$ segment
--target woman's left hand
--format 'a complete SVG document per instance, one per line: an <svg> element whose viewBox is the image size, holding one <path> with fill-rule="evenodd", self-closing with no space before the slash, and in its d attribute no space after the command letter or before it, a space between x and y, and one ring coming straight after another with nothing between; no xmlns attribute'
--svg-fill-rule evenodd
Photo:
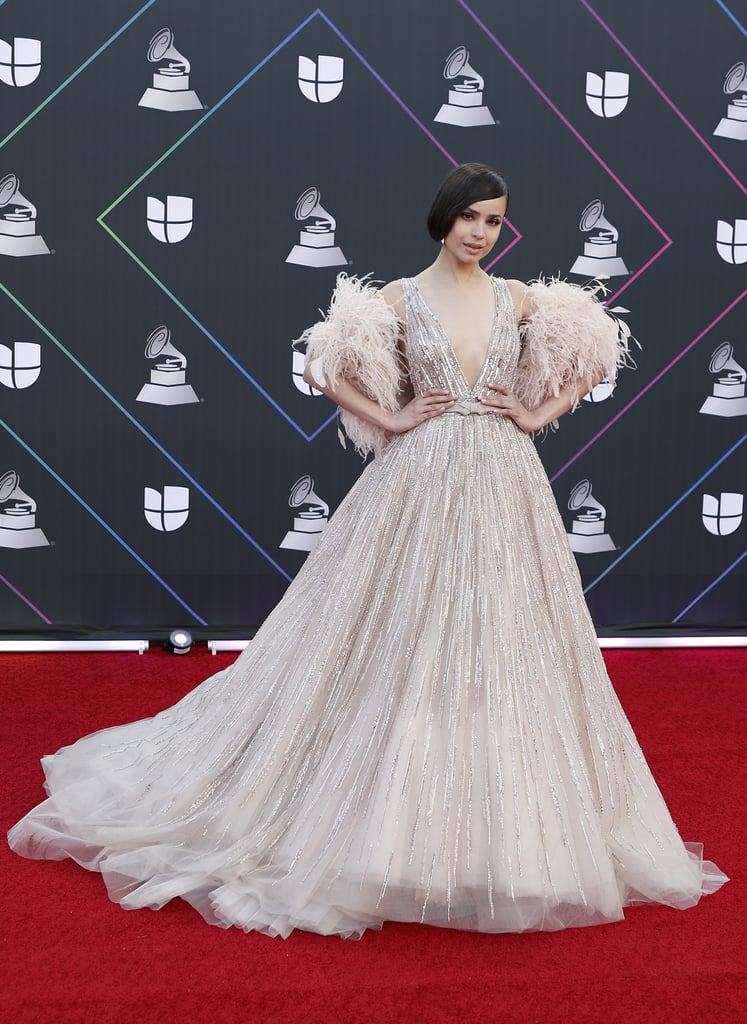
<svg viewBox="0 0 747 1024"><path fill-rule="evenodd" d="M530 412L516 396L507 388L498 384L488 384L488 387L493 394L480 399L481 403L487 406L497 415L504 416L512 419L521 430L527 433L533 432L541 428L542 424L534 413Z"/></svg>

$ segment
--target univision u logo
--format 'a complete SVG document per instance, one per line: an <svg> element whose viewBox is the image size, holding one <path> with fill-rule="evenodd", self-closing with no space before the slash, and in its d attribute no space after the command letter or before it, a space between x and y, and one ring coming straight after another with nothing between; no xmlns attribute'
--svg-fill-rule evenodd
<svg viewBox="0 0 747 1024"><path fill-rule="evenodd" d="M736 219L733 224L721 220L717 221L716 247L719 254L724 261L731 264L741 264L747 262L747 219Z"/></svg>
<svg viewBox="0 0 747 1024"><path fill-rule="evenodd" d="M301 93L309 100L316 103L329 103L338 97L342 91L344 78L344 59L339 57L326 55L319 55L316 61L304 56L298 56L298 83Z"/></svg>
<svg viewBox="0 0 747 1024"><path fill-rule="evenodd" d="M41 71L41 41L33 38L14 37L12 45L4 40L0 40L0 80L7 85L15 87L21 87L29 85L35 81Z"/></svg>
<svg viewBox="0 0 747 1024"><path fill-rule="evenodd" d="M178 530L187 520L189 513L189 489L182 486L165 485L162 492L150 487L144 487L144 512L146 520L153 528L161 532L172 532Z"/></svg>
<svg viewBox="0 0 747 1024"><path fill-rule="evenodd" d="M184 240L190 233L193 222L193 200L189 197L167 195L165 202L153 196L147 196L147 225L152 236L163 243L175 243Z"/></svg>
<svg viewBox="0 0 747 1024"><path fill-rule="evenodd" d="M744 497L741 493L727 492L721 492L719 499L709 494L702 494L702 523L711 534L718 536L725 536L735 532L742 523Z"/></svg>
<svg viewBox="0 0 747 1024"><path fill-rule="evenodd" d="M14 342L12 348L0 343L0 383L11 389L22 389L30 387L39 378L41 366L41 348L39 344L28 342Z"/></svg>
<svg viewBox="0 0 747 1024"><path fill-rule="evenodd" d="M618 115L627 107L629 92L629 75L623 72L605 71L603 78L592 71L586 73L586 100L588 108L596 115L603 118L610 118Z"/></svg>

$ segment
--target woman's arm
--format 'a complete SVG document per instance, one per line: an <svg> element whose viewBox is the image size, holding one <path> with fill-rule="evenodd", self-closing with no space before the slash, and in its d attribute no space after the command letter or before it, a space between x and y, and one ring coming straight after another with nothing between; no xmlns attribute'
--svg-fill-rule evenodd
<svg viewBox="0 0 747 1024"><path fill-rule="evenodd" d="M510 418L525 432L532 433L540 430L554 422L561 416L575 408L578 403L590 390L583 382L575 386L569 385L562 389L557 396L546 399L535 410L529 410L508 388L495 384L488 384L489 389L495 394L481 398L482 404L489 406L496 414Z"/></svg>
<svg viewBox="0 0 747 1024"><path fill-rule="evenodd" d="M304 382L321 391L344 410L382 430L392 434L402 433L433 417L441 414L453 405L456 400L447 390L433 389L407 403L403 408L395 411L388 411L377 402L364 395L355 385L354 379L348 379L343 375L337 375L333 382L320 383L314 378L308 362L304 371ZM401 283L392 282L381 289L380 294L401 321L404 315L404 299ZM407 365L400 345L402 364Z"/></svg>
<svg viewBox="0 0 747 1024"><path fill-rule="evenodd" d="M489 385L492 394L482 400L498 414L512 418L526 433L541 430L578 405L579 401L606 377L613 378L617 366L629 364L628 349L629 330L624 322L609 314L595 296L596 289L587 289L557 281L527 285L517 280L507 280L508 286L522 335L523 345L513 392L499 383Z"/></svg>
<svg viewBox="0 0 747 1024"><path fill-rule="evenodd" d="M446 390L432 389L412 400L400 410L392 412L383 409L379 404L363 395L351 382L342 377L337 377L333 386L323 386L314 380L307 369L304 373L304 379L306 383L321 391L343 409L371 424L393 434L404 433L428 419L439 415L455 404L456 398Z"/></svg>

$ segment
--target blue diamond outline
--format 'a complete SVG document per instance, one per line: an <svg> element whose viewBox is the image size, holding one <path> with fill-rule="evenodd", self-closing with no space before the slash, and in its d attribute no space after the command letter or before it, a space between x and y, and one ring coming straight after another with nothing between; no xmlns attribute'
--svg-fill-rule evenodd
<svg viewBox="0 0 747 1024"><path fill-rule="evenodd" d="M337 418L336 411L311 433L307 433L293 418L207 328L127 245L106 222L105 218L164 161L211 117L241 88L317 17L321 18L383 87L429 139L444 155L453 167L459 163L433 135L320 8L316 8L204 114L117 198L98 216L97 221L100 225L200 331L296 431L309 443ZM507 220L507 224L515 237L495 258L489 266L493 265L521 240L522 234Z"/></svg>

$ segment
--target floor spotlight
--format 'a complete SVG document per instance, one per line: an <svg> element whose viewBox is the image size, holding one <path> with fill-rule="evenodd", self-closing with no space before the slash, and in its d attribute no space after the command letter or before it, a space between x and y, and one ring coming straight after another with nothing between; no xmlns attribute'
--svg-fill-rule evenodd
<svg viewBox="0 0 747 1024"><path fill-rule="evenodd" d="M173 654L188 654L194 643L192 636L186 629L173 629L168 638L164 643L164 650Z"/></svg>

